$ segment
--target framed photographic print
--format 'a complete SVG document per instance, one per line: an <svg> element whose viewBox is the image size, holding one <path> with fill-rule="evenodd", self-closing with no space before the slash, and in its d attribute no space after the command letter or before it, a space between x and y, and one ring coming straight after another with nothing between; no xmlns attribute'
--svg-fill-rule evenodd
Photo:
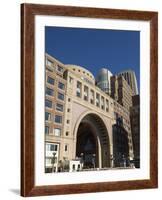
<svg viewBox="0 0 162 200"><path fill-rule="evenodd" d="M77 7L48 5L22 4L21 9L21 136L21 196L28 196L97 192L135 189L154 188L158 187L157 150L157 120L158 62L158 12L140 11Z"/></svg>

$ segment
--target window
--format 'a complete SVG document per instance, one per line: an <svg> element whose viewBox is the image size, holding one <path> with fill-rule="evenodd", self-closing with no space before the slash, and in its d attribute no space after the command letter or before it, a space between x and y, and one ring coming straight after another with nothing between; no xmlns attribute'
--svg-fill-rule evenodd
<svg viewBox="0 0 162 200"><path fill-rule="evenodd" d="M100 105L100 96L97 92L96 94L96 106L99 107Z"/></svg>
<svg viewBox="0 0 162 200"><path fill-rule="evenodd" d="M58 93L58 99L63 100L64 100L64 94L60 93Z"/></svg>
<svg viewBox="0 0 162 200"><path fill-rule="evenodd" d="M84 100L88 101L88 87L86 86L84 86Z"/></svg>
<svg viewBox="0 0 162 200"><path fill-rule="evenodd" d="M49 127L47 126L45 126L45 134L49 134Z"/></svg>
<svg viewBox="0 0 162 200"><path fill-rule="evenodd" d="M46 70L50 72L54 72L52 71L54 70L48 67L46 67Z"/></svg>
<svg viewBox="0 0 162 200"><path fill-rule="evenodd" d="M45 106L49 108L52 108L52 101L46 99L45 102Z"/></svg>
<svg viewBox="0 0 162 200"><path fill-rule="evenodd" d="M81 97L81 84L78 80L77 83L77 89L76 93L77 97Z"/></svg>
<svg viewBox="0 0 162 200"><path fill-rule="evenodd" d="M46 158L46 165L48 165L52 163L52 159L50 158Z"/></svg>
<svg viewBox="0 0 162 200"><path fill-rule="evenodd" d="M45 112L45 120L48 120L46 121L51 120L51 113Z"/></svg>
<svg viewBox="0 0 162 200"><path fill-rule="evenodd" d="M109 102L106 98L106 112L109 112Z"/></svg>
<svg viewBox="0 0 162 200"><path fill-rule="evenodd" d="M69 134L68 130L67 132L66 130L66 136L70 135Z"/></svg>
<svg viewBox="0 0 162 200"><path fill-rule="evenodd" d="M46 61L46 65L51 66L53 65L53 62L47 59Z"/></svg>
<svg viewBox="0 0 162 200"><path fill-rule="evenodd" d="M57 151L58 147L57 149L58 146L54 144L50 144L50 151Z"/></svg>
<svg viewBox="0 0 162 200"><path fill-rule="evenodd" d="M61 82L58 83L58 88L62 89L63 91L65 89L65 85Z"/></svg>
<svg viewBox="0 0 162 200"><path fill-rule="evenodd" d="M68 145L66 143L65 147L65 151L68 151Z"/></svg>
<svg viewBox="0 0 162 200"><path fill-rule="evenodd" d="M72 101L70 100L72 99L68 98L68 102Z"/></svg>
<svg viewBox="0 0 162 200"><path fill-rule="evenodd" d="M71 123L70 122L70 120L67 120L67 124Z"/></svg>
<svg viewBox="0 0 162 200"><path fill-rule="evenodd" d="M62 123L62 116L56 115L55 118L55 122L58 123Z"/></svg>
<svg viewBox="0 0 162 200"><path fill-rule="evenodd" d="M94 91L92 89L90 92L90 103L93 104L94 104Z"/></svg>
<svg viewBox="0 0 162 200"><path fill-rule="evenodd" d="M69 77L69 83L73 83L73 78L71 77Z"/></svg>
<svg viewBox="0 0 162 200"><path fill-rule="evenodd" d="M105 104L104 99L104 97L101 97L101 109L105 110L103 109L105 109L105 105L103 104Z"/></svg>
<svg viewBox="0 0 162 200"><path fill-rule="evenodd" d="M46 95L48 95L53 96L54 94L54 90L46 87Z"/></svg>
<svg viewBox="0 0 162 200"><path fill-rule="evenodd" d="M47 82L52 85L54 85L54 79L48 76L47 78Z"/></svg>
<svg viewBox="0 0 162 200"><path fill-rule="evenodd" d="M59 72L63 72L63 67L62 67L58 65L57 68L57 69Z"/></svg>
<svg viewBox="0 0 162 200"><path fill-rule="evenodd" d="M57 136L61 136L61 129L59 128L54 128L53 132L54 130L54 135Z"/></svg>
<svg viewBox="0 0 162 200"><path fill-rule="evenodd" d="M54 144L46 143L46 151L58 151L58 144Z"/></svg>
<svg viewBox="0 0 162 200"><path fill-rule="evenodd" d="M67 112L70 112L70 108L69 109L68 107Z"/></svg>
<svg viewBox="0 0 162 200"><path fill-rule="evenodd" d="M62 112L63 112L63 105L58 103L56 105L56 110Z"/></svg>
<svg viewBox="0 0 162 200"><path fill-rule="evenodd" d="M75 170L75 164L72 165L73 170Z"/></svg>

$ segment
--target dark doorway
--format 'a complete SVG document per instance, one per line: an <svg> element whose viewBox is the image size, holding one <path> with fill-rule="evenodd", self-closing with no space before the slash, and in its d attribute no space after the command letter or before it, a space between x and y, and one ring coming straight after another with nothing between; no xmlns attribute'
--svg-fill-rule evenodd
<svg viewBox="0 0 162 200"><path fill-rule="evenodd" d="M109 138L108 134L107 129L103 121L98 115L94 114L87 114L81 121L77 132L76 157L77 157L81 158L84 168L88 169L91 168L106 168L110 167L110 149Z"/></svg>
<svg viewBox="0 0 162 200"><path fill-rule="evenodd" d="M98 149L97 138L95 136L94 130L92 130L92 126L87 123L81 123L79 126L77 137L77 151L76 153L77 157L82 157L82 158L84 162L84 168L88 169L89 168L94 168L98 167Z"/></svg>

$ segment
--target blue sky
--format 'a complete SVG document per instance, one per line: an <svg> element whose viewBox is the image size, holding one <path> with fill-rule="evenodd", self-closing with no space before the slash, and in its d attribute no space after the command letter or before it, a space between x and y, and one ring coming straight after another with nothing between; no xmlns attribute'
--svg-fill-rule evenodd
<svg viewBox="0 0 162 200"><path fill-rule="evenodd" d="M95 29L73 28L55 27L45 27L45 51L49 54L57 59L61 62L65 64L75 64L84 67L92 72L95 77L101 67L107 68L114 74L121 72L122 70L131 69L135 71L139 89L140 55L140 32L138 31L109 30Z"/></svg>

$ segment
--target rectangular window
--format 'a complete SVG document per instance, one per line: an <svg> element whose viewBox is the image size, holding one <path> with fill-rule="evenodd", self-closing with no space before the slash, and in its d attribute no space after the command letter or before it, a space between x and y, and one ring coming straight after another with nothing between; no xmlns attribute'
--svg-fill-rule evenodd
<svg viewBox="0 0 162 200"><path fill-rule="evenodd" d="M58 123L62 123L62 116L56 115L55 118L55 122Z"/></svg>
<svg viewBox="0 0 162 200"><path fill-rule="evenodd" d="M47 126L45 126L45 134L49 134L49 127Z"/></svg>
<svg viewBox="0 0 162 200"><path fill-rule="evenodd" d="M63 67L62 67L58 65L57 64L57 69L59 72L63 72Z"/></svg>
<svg viewBox="0 0 162 200"><path fill-rule="evenodd" d="M69 77L69 83L73 83L73 78L71 77Z"/></svg>
<svg viewBox="0 0 162 200"><path fill-rule="evenodd" d="M52 108L52 101L46 99L45 102L45 107Z"/></svg>
<svg viewBox="0 0 162 200"><path fill-rule="evenodd" d="M58 83L58 88L64 90L65 89L65 85L61 82Z"/></svg>
<svg viewBox="0 0 162 200"><path fill-rule="evenodd" d="M54 79L48 76L47 79L47 83L52 84L50 85L54 85Z"/></svg>
<svg viewBox="0 0 162 200"><path fill-rule="evenodd" d="M50 144L46 144L46 151L50 151Z"/></svg>
<svg viewBox="0 0 162 200"><path fill-rule="evenodd" d="M53 62L47 59L46 60L46 65L51 66L53 65Z"/></svg>
<svg viewBox="0 0 162 200"><path fill-rule="evenodd" d="M106 98L106 112L109 112L109 102Z"/></svg>
<svg viewBox="0 0 162 200"><path fill-rule="evenodd" d="M100 96L97 92L96 94L96 106L99 107L100 107Z"/></svg>
<svg viewBox="0 0 162 200"><path fill-rule="evenodd" d="M57 136L61 136L61 129L59 128L54 128L53 132L54 130L54 135Z"/></svg>
<svg viewBox="0 0 162 200"><path fill-rule="evenodd" d="M60 93L58 93L58 99L63 100L64 100L64 94Z"/></svg>
<svg viewBox="0 0 162 200"><path fill-rule="evenodd" d="M84 86L84 100L88 101L88 87L86 86Z"/></svg>
<svg viewBox="0 0 162 200"><path fill-rule="evenodd" d="M46 165L48 165L52 163L52 159L50 158L46 158Z"/></svg>
<svg viewBox="0 0 162 200"><path fill-rule="evenodd" d="M46 121L51 120L51 113L45 112L45 120L48 120Z"/></svg>
<svg viewBox="0 0 162 200"><path fill-rule="evenodd" d="M46 87L46 95L48 95L53 96L54 94L54 90Z"/></svg>
<svg viewBox="0 0 162 200"><path fill-rule="evenodd" d="M46 151L58 151L58 144L56 144L46 143Z"/></svg>
<svg viewBox="0 0 162 200"><path fill-rule="evenodd" d="M78 80L77 83L77 88L76 93L77 97L81 97L81 84Z"/></svg>
<svg viewBox="0 0 162 200"><path fill-rule="evenodd" d="M65 147L65 151L68 151L68 145L66 143Z"/></svg>
<svg viewBox="0 0 162 200"><path fill-rule="evenodd" d="M94 104L94 91L92 89L90 92L90 100L91 104Z"/></svg>
<svg viewBox="0 0 162 200"><path fill-rule="evenodd" d="M57 151L57 145L53 144L50 144L50 151Z"/></svg>
<svg viewBox="0 0 162 200"><path fill-rule="evenodd" d="M105 102L104 97L101 97L101 109L103 109L104 111L105 107Z"/></svg>
<svg viewBox="0 0 162 200"><path fill-rule="evenodd" d="M56 110L62 112L63 112L63 105L62 104L58 104L57 102L56 106Z"/></svg>

